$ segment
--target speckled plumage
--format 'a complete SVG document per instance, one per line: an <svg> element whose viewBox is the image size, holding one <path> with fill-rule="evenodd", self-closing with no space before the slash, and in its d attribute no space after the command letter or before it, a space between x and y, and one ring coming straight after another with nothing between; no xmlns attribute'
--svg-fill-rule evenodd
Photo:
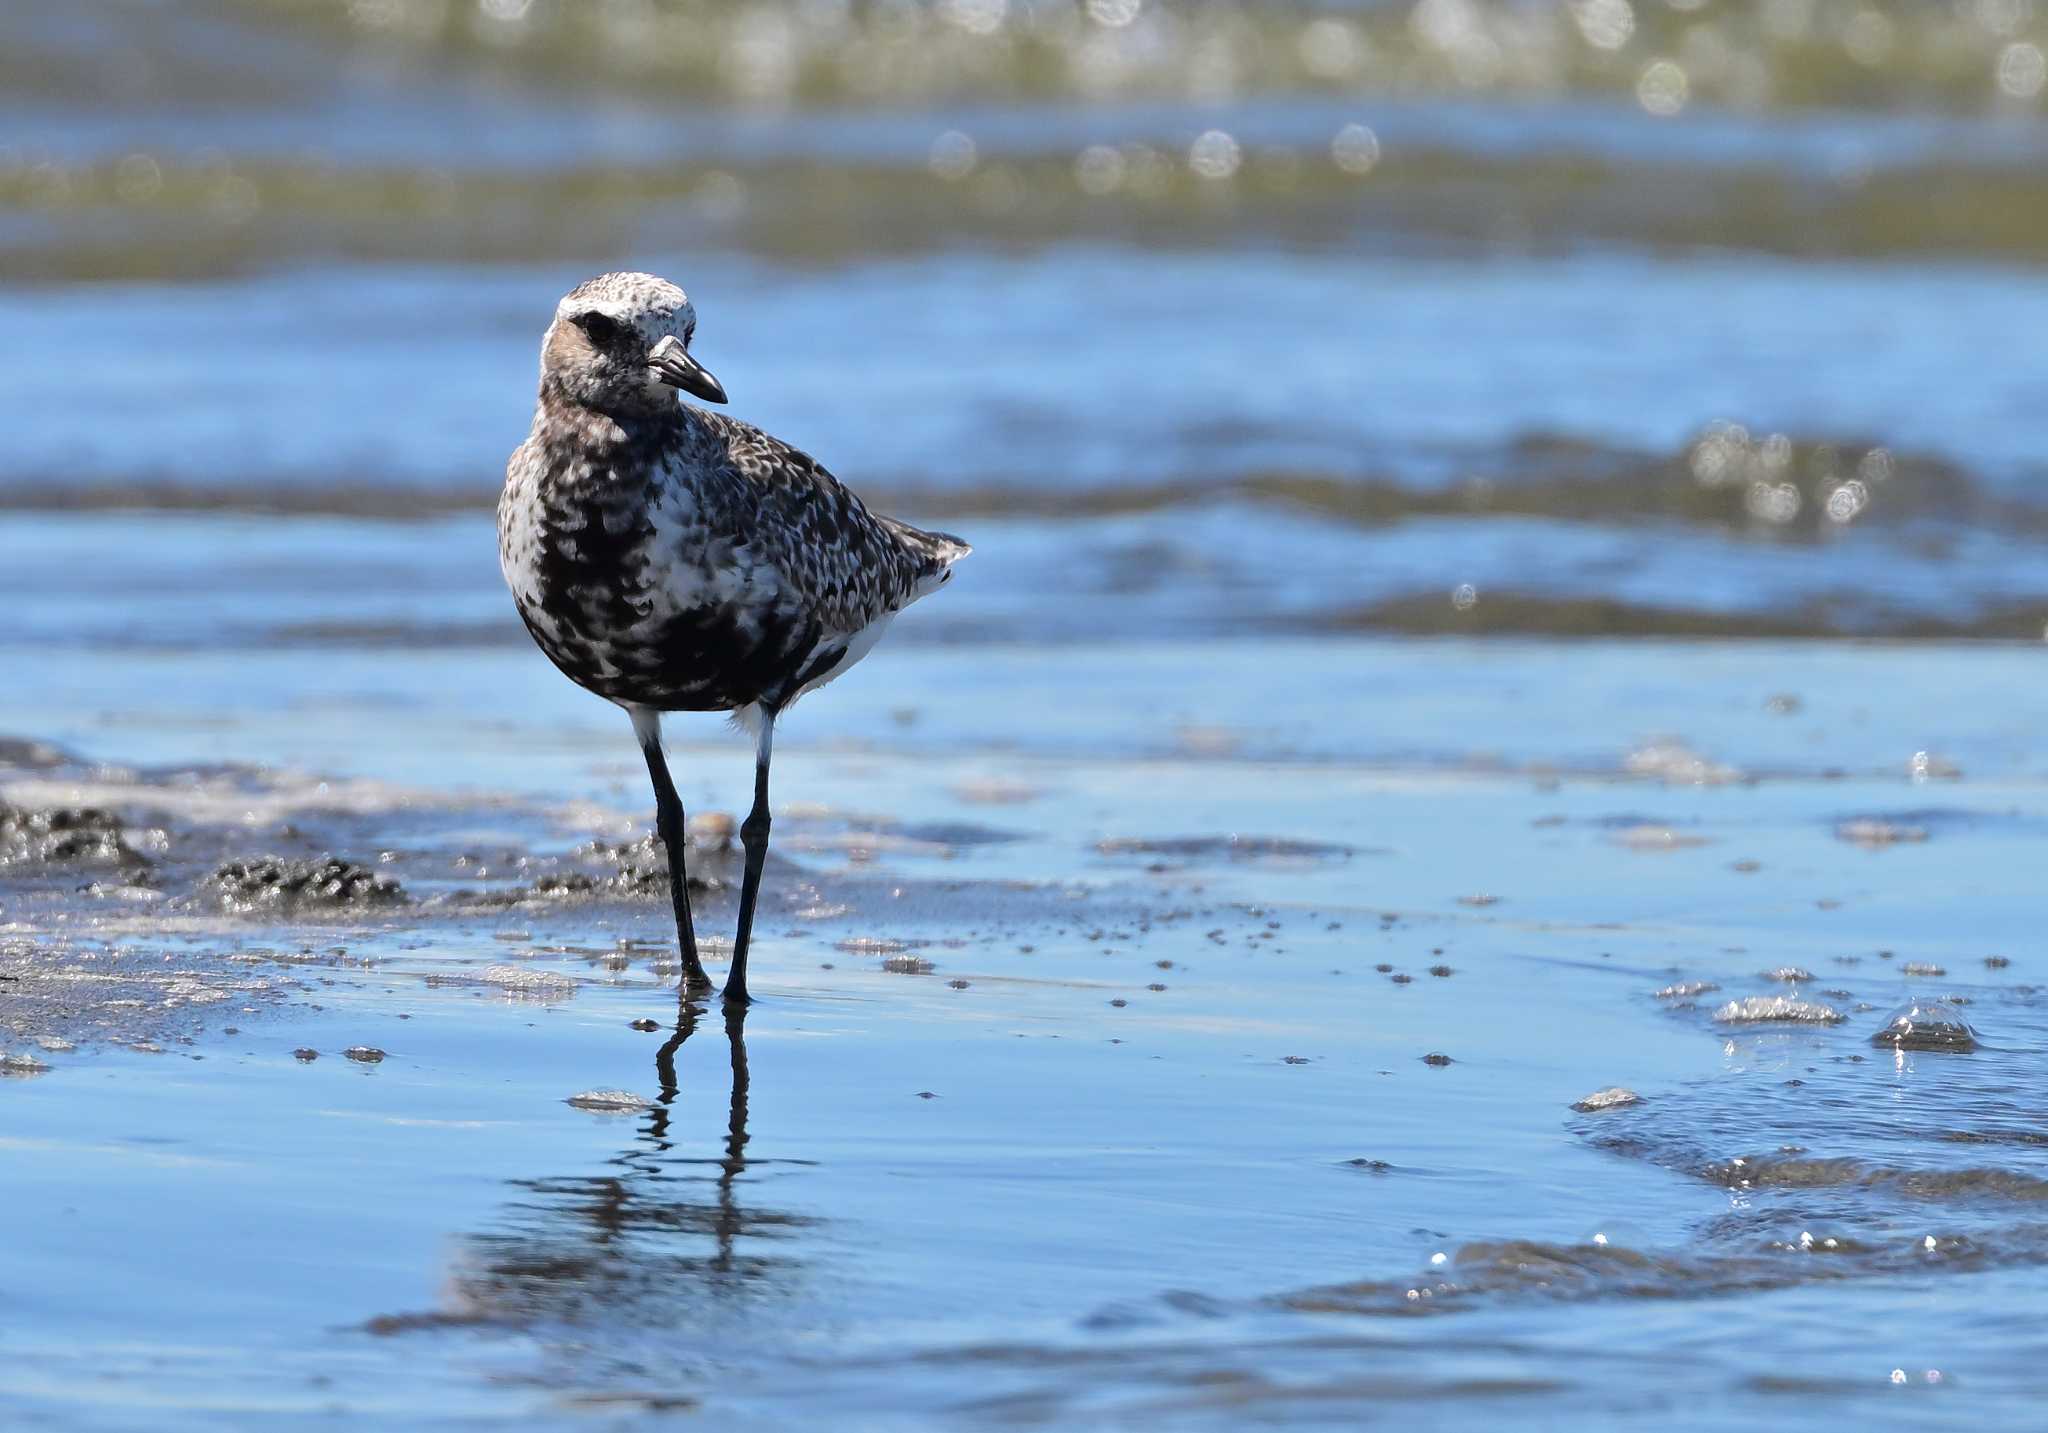
<svg viewBox="0 0 2048 1433"><path fill-rule="evenodd" d="M646 351L670 334L688 345L697 319L682 290L646 275L605 275L566 296L543 344L543 380L530 436L512 455L499 511L501 562L523 620L548 658L577 683L622 705L659 711L776 710L858 661L896 612L946 581L968 544L876 515L811 457L742 422L687 404L644 373ZM575 319L593 312L618 320L619 349L589 339Z"/></svg>
<svg viewBox="0 0 2048 1433"><path fill-rule="evenodd" d="M686 877L685 813L662 752L661 713L730 710L754 731L756 746L754 805L740 828L745 857L732 962L723 997L729 1010L745 1010L749 943L772 821L767 796L774 727L780 709L864 657L897 611L947 581L966 543L869 513L861 501L811 458L746 424L679 401L677 389L722 404L725 391L689 352L697 317L682 289L648 274L618 273L590 280L563 298L543 340L539 396L531 433L511 458L499 511L501 564L521 616L541 649L569 678L627 709L647 763L665 849L686 992L710 986L697 949Z"/></svg>

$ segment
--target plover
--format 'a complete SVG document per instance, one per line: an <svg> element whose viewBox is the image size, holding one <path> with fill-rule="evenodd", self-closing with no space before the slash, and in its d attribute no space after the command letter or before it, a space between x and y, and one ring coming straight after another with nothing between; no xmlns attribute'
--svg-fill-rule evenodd
<svg viewBox="0 0 2048 1433"><path fill-rule="evenodd" d="M542 651L571 679L627 711L645 758L657 801L657 833L666 850L686 990L710 988L696 946L685 876L684 812L661 750L663 712L726 711L752 732L757 749L753 807L740 828L745 858L737 930L724 1000L731 1007L747 1003L747 952L770 828L768 781L775 719L793 700L840 675L869 652L898 611L946 582L968 543L875 514L811 457L751 426L678 400L675 390L722 405L725 390L690 354L697 314L681 288L649 274L621 272L590 279L562 298L542 341L539 392L531 433L512 455L499 509L500 563L522 619Z"/></svg>

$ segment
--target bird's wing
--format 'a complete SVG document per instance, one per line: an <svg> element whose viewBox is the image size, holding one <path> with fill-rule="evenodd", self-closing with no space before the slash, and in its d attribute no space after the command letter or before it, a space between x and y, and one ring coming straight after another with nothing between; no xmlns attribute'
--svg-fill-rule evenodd
<svg viewBox="0 0 2048 1433"><path fill-rule="evenodd" d="M950 565L971 550L965 542L870 513L859 497L808 454L738 420L706 414L720 429L730 467L751 510L737 517L746 527L748 544L777 569L794 597L818 622L824 644L849 639L943 583Z"/></svg>

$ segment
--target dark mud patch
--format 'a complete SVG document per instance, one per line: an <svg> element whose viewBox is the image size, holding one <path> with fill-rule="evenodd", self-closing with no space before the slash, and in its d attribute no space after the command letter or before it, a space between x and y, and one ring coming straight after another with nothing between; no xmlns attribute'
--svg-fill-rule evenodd
<svg viewBox="0 0 2048 1433"><path fill-rule="evenodd" d="M1991 834L2035 837L2041 835L2041 822L2034 815L2015 809L1974 809L1951 807L1925 807L1894 811L1865 811L1844 813L1831 824L1835 836L1842 841L1870 849L1923 844L1931 840L1966 834ZM1937 757L1921 755L1908 764L1908 772L1917 779L1957 776L1954 766Z"/></svg>
<svg viewBox="0 0 2048 1433"><path fill-rule="evenodd" d="M931 821L892 824L891 831L913 841L952 848L961 848L1010 844L1024 839L1024 833L963 821Z"/></svg>
<svg viewBox="0 0 2048 1433"><path fill-rule="evenodd" d="M1742 1295L1816 1283L1932 1275L1950 1276L2000 1267L2036 1267L2048 1263L2048 1226L2028 1224L2010 1226L1995 1247L1964 1238L1893 1238L1878 1242L1812 1234L1719 1241L1724 1247L1677 1251L1643 1251L1607 1242L1568 1244L1529 1240L1480 1241L1461 1246L1425 1272L1408 1279L1374 1279L1331 1285L1283 1296L1274 1302L1296 1312L1392 1317L1444 1314L1502 1301L1664 1300Z"/></svg>
<svg viewBox="0 0 2048 1433"><path fill-rule="evenodd" d="M19 771L41 773L77 763L77 757L52 743L32 738L10 735L0 735L0 768L11 768Z"/></svg>
<svg viewBox="0 0 2048 1433"><path fill-rule="evenodd" d="M865 864L893 857L953 859L977 848L1009 844L1024 839L1024 833L969 821L945 820L907 821L873 813L816 810L799 812L778 820L776 842L793 852L843 856L848 861Z"/></svg>
<svg viewBox="0 0 2048 1433"><path fill-rule="evenodd" d="M1101 855L1112 858L1139 858L1181 864L1211 863L1220 861L1243 862L1295 863L1345 860L1360 852L1358 847L1295 838L1234 834L1223 835L1171 837L1118 837L1097 841L1095 849Z"/></svg>

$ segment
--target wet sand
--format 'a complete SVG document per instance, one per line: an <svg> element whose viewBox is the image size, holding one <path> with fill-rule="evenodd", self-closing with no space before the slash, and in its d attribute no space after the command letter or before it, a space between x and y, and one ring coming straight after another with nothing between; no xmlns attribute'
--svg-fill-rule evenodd
<svg viewBox="0 0 2048 1433"><path fill-rule="evenodd" d="M237 1426L328 1411L421 1427L516 1416L544 1427L696 1410L726 1426L780 1426L831 1415L893 1426L1350 1424L1393 1408L1421 1426L1659 1416L1680 1399L1705 1427L1810 1413L1959 1423L2032 1397L2024 1293L2048 1249L2035 1216L2048 1181L2031 1112L2043 1035L2030 876L2048 802L2029 749L2028 648L1914 648L1942 680L1894 684L1900 649L1634 644L1126 643L1099 654L1124 685L1211 719L1136 724L1112 697L1027 724L1005 687L1091 669L1087 650L963 650L911 639L789 723L753 1013L742 1029L680 1011L630 748L613 714L499 654L307 664L260 710L189 725L171 688L91 692L92 729L53 730L0 780L13 808L108 810L146 868L56 858L6 868L6 974L118 973L98 1006L9 1019L8 1049L46 1068L2 1086L11 1182L39 1223L9 1282L35 1316L0 1333L7 1401L60 1427ZM1899 1004L1943 1000L1975 1029L1972 1053L1874 1045ZM678 743L693 811L744 780L742 745L708 723ZM395 883L402 901L343 875L340 901L271 898L272 875L332 857ZM1303 694L1288 717L1261 725L1254 673ZM405 742L343 741L400 712ZM731 924L725 891L700 894L704 929ZM519 697L486 723L467 694ZM699 869L723 875L713 820ZM1823 1006L1839 1020L1750 1019Z"/></svg>

